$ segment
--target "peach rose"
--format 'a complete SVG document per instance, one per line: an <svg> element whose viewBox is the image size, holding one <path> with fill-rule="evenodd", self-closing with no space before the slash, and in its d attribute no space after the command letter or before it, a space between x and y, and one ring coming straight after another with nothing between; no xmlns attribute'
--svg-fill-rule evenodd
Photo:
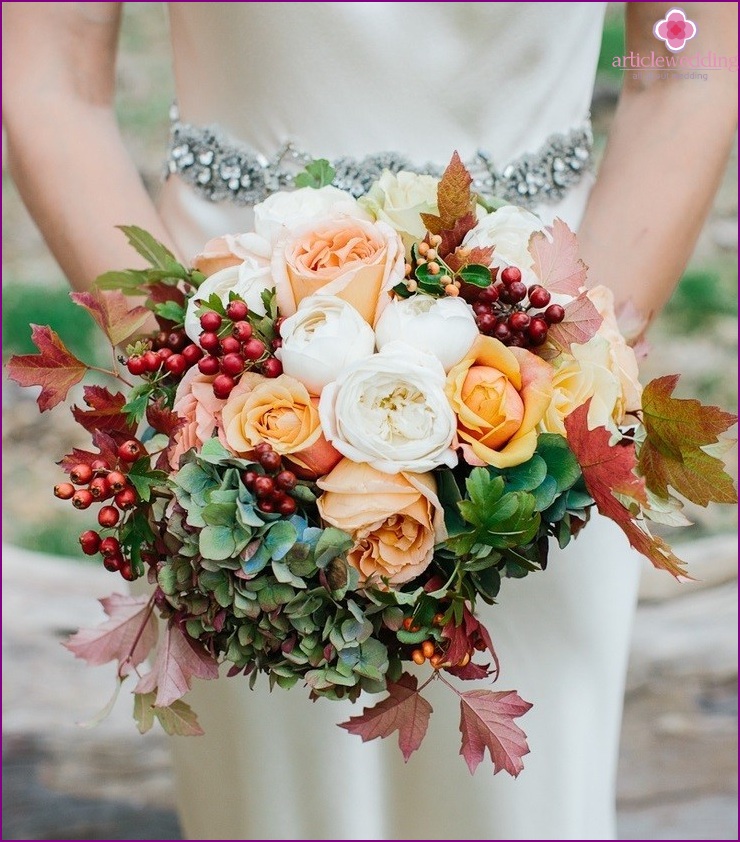
<svg viewBox="0 0 740 842"><path fill-rule="evenodd" d="M189 449L198 448L218 430L219 436L223 440L221 427L222 423L221 413L226 401L214 396L212 384L215 376L201 374L196 365L183 375L176 392L173 411L186 422L174 435L168 454L169 463L173 469L177 470L180 459ZM243 375L230 397L247 394L256 384L265 379L260 375L247 373Z"/></svg>
<svg viewBox="0 0 740 842"><path fill-rule="evenodd" d="M317 408L318 400L310 396L305 386L292 377L282 375L274 379L264 379L251 390L240 394L232 392L222 410L225 445L237 455L249 455L257 445L263 442L269 443L276 452L287 458L308 476L319 476L328 472L342 457L323 437Z"/></svg>
<svg viewBox="0 0 740 842"><path fill-rule="evenodd" d="M447 538L442 507L436 493L436 484L432 474L399 473L391 475L380 472L370 466L343 459L330 474L319 481L318 485L324 492L318 500L319 511L324 521L350 534L356 543L347 556L347 561L361 573L361 582L383 588L381 578L386 578L390 585L399 585L409 581L422 573L432 560L435 545Z"/></svg>
<svg viewBox="0 0 740 842"><path fill-rule="evenodd" d="M386 223L347 218L329 218L318 222L312 222L287 231L279 238L272 259L272 274L275 282L278 305L282 316L293 315L304 298L316 292L341 298L356 308L366 321L373 325L389 300L388 292L404 277L404 247L399 235Z"/></svg>
<svg viewBox="0 0 740 842"><path fill-rule="evenodd" d="M523 463L533 455L537 440L536 428L548 408L552 395L552 369L547 363L525 349L506 346L491 337L479 336L464 359L450 370L446 384L446 394L458 418L458 434L466 461L472 464L488 464L498 468L505 468Z"/></svg>
<svg viewBox="0 0 740 842"><path fill-rule="evenodd" d="M233 235L226 235L214 238L208 241L201 252L193 258L192 263L193 267L208 277L223 269L238 265L245 261L260 258L265 259L269 257L269 243L261 237L253 233Z"/></svg>

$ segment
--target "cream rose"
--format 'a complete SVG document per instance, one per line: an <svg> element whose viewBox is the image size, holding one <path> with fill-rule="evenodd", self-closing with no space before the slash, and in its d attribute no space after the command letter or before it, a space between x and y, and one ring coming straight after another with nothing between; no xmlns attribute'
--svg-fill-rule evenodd
<svg viewBox="0 0 740 842"><path fill-rule="evenodd" d="M282 191L274 193L265 200L254 207L255 229L257 234L274 244L285 229L291 229L318 218L333 217L346 217L368 221L372 218L358 203L352 195L332 186L325 186L318 189L307 187L291 191Z"/></svg>
<svg viewBox="0 0 740 842"><path fill-rule="evenodd" d="M354 306L366 321L373 325L389 300L389 290L404 278L404 250L399 235L385 223L343 218L331 218L311 222L283 233L276 245L272 260L272 271L276 286L277 301L282 316L293 315L303 298L316 293L338 296Z"/></svg>
<svg viewBox="0 0 740 842"><path fill-rule="evenodd" d="M265 379L247 393L230 395L222 410L222 421L226 444L236 455L250 455L258 443L267 442L279 454L287 458L309 475L317 476L326 473L342 458L327 442L322 433L315 399L311 398L305 386L293 378L284 374L274 379Z"/></svg>
<svg viewBox="0 0 740 842"><path fill-rule="evenodd" d="M359 200L359 204L371 213L373 217L388 224L400 234L407 248L414 242L424 238L426 229L420 217L420 213L438 214L437 199L437 188L439 179L426 175L421 175L404 171L394 174L385 169L378 181L373 184L367 195Z"/></svg>
<svg viewBox="0 0 740 842"><path fill-rule="evenodd" d="M564 418L591 398L588 418L588 428L603 427L615 430L615 415L619 415L620 389L619 379L610 367L609 343L601 337L596 336L583 345L572 344L570 354L563 354L556 360L552 383L553 387L552 400L542 420L541 430L565 436Z"/></svg>
<svg viewBox="0 0 740 842"><path fill-rule="evenodd" d="M321 422L326 437L339 452L356 462L367 462L384 473L414 472L423 473L443 464L453 467L458 460L451 447L455 431L455 419L444 392L445 379L444 370L437 359L399 342L385 346L380 353L354 364L323 389L319 406Z"/></svg>
<svg viewBox="0 0 740 842"><path fill-rule="evenodd" d="M498 468L511 467L525 462L533 455L537 441L537 427L549 405L552 393L552 371L549 365L527 350L514 347L508 348L492 337L479 336L463 360L449 371L446 387L447 395L457 416L457 432L466 460L471 464L488 464Z"/></svg>
<svg viewBox="0 0 740 842"><path fill-rule="evenodd" d="M282 363L284 373L302 382L311 394L320 395L323 388L338 377L342 370L357 361L373 355L375 344L375 335L367 323L351 305L338 297L325 295L312 295L302 301L297 312L282 323L280 330L283 345L275 354Z"/></svg>
<svg viewBox="0 0 740 842"><path fill-rule="evenodd" d="M263 317L266 313L261 293L272 290L273 286L269 265L250 260L217 272L206 279L188 302L184 324L185 332L193 342L197 342L203 331L198 313L201 302L209 299L211 295L216 294L224 305L228 304L230 291L243 298L251 312Z"/></svg>
<svg viewBox="0 0 740 842"><path fill-rule="evenodd" d="M356 543L347 556L347 561L361 573L361 584L385 587L381 579L386 579L389 585L400 585L420 575L432 560L435 544L446 539L443 510L437 495L434 477L430 474L399 473L392 475L380 472L366 464L359 464L344 458L330 474L317 482L323 493L317 503L322 518L328 523L349 533Z"/></svg>
<svg viewBox="0 0 740 842"><path fill-rule="evenodd" d="M614 308L614 299L612 291L601 284L588 290L587 295L597 309L603 320L596 335L608 342L609 369L619 379L621 394L612 416L617 424L621 424L628 413L641 408L642 386L639 381L639 367L634 351L627 343L619 328Z"/></svg>
<svg viewBox="0 0 740 842"><path fill-rule="evenodd" d="M472 308L463 299L450 297L436 298L421 293L406 299L396 299L391 301L383 312L376 326L376 346L381 349L391 342L399 340L417 349L436 356L447 371L464 357L479 334Z"/></svg>
<svg viewBox="0 0 740 842"><path fill-rule="evenodd" d="M523 282L527 285L540 283L533 270L533 260L528 250L530 237L534 232L544 230L544 224L535 215L524 209L513 205L506 205L480 219L475 227L466 235L462 246L466 248L496 246L491 265L500 268L515 266L521 270Z"/></svg>

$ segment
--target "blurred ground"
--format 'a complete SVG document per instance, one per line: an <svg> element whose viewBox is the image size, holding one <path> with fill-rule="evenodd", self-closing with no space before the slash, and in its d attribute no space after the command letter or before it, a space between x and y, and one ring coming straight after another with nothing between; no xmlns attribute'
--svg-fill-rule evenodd
<svg viewBox="0 0 740 842"><path fill-rule="evenodd" d="M83 432L63 409L41 417L31 396L3 381L3 540L25 549L5 546L3 603L4 705L3 749L5 810L3 839L169 839L178 838L165 738L161 734L137 735L124 698L106 725L88 732L71 724L103 706L107 687L100 669L90 670L59 647L58 641L75 627L97 619L96 598L111 588L110 576L91 564L62 558L76 555L76 536L85 528L84 517L50 495L60 475L53 462L72 447L86 444ZM737 839L736 791L737 627L736 511L730 507L689 510L694 526L681 532L684 552L707 585L675 587L663 577L646 574L635 633L625 713L620 774L620 837L627 839ZM674 371L683 373L679 392L732 409L737 404L737 158L736 151L690 266L668 308L650 332L653 351L644 368L644 379ZM51 324L80 353L94 344L81 312L69 303L64 278L46 251L7 174L3 160L3 354L33 352L28 342L28 321ZM126 3L119 71L119 111L127 143L148 186L156 193L172 92L163 4ZM609 126L620 79L604 60L594 99L593 116L598 145ZM621 23L611 16L604 35L604 56L620 53Z"/></svg>

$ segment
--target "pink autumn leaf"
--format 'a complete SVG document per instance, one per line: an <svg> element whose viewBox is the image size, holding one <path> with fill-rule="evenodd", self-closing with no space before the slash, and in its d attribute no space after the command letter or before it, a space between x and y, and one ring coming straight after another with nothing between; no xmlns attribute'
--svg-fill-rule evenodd
<svg viewBox="0 0 740 842"><path fill-rule="evenodd" d="M218 678L218 663L201 647L185 635L178 625L172 623L168 627L158 648L156 660L151 671L142 677L133 691L138 694L144 694L156 691L155 705L159 707L167 707L180 698L191 688L192 678L213 679Z"/></svg>
<svg viewBox="0 0 740 842"><path fill-rule="evenodd" d="M513 691L494 692L486 690L473 690L460 694L461 704L460 730L462 735L462 744L460 752L464 757L472 775L484 757L485 749L488 748L494 767L494 775L503 770L515 777L523 770L522 757L529 752L525 734L513 721L527 712L532 706Z"/></svg>
<svg viewBox="0 0 740 842"><path fill-rule="evenodd" d="M548 333L548 341L561 351L569 351L571 344L584 344L596 335L603 320L586 293L582 293L574 300L565 305L565 315L562 322L551 327Z"/></svg>
<svg viewBox="0 0 740 842"><path fill-rule="evenodd" d="M39 350L39 354L18 355L11 357L7 364L8 373L11 379L22 386L41 386L41 391L37 399L38 406L41 412L51 409L65 399L70 388L80 383L88 369L87 365L71 354L59 337L49 326L32 325L32 340Z"/></svg>
<svg viewBox="0 0 740 842"><path fill-rule="evenodd" d="M576 235L561 219L555 218L552 227L546 228L546 233L536 231L530 239L529 251L533 259L533 269L542 284L552 293L560 293L575 296L586 283L587 268L578 255L578 245Z"/></svg>
<svg viewBox="0 0 740 842"><path fill-rule="evenodd" d="M419 748L427 731L429 718L433 710L429 702L420 695L417 688L417 678L407 673L403 673L397 682L388 684L389 697L366 709L360 714L339 725L353 734L359 735L364 742L378 738L385 738L398 730L398 742L405 761Z"/></svg>
<svg viewBox="0 0 740 842"><path fill-rule="evenodd" d="M124 675L143 662L157 641L157 624L147 597L134 597L126 595L114 594L100 601L109 619L98 627L81 629L62 644L77 657L84 659L89 665L100 665L114 660L118 661L120 674Z"/></svg>
<svg viewBox="0 0 740 842"><path fill-rule="evenodd" d="M90 292L76 292L69 294L73 301L86 309L109 339L112 345L119 345L142 327L150 316L150 311L141 306L130 308L126 297L121 291L101 291L96 289Z"/></svg>

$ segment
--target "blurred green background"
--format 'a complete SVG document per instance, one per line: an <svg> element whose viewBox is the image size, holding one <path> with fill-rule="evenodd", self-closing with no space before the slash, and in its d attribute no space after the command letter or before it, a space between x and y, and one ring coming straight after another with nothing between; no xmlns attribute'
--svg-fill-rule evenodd
<svg viewBox="0 0 740 842"><path fill-rule="evenodd" d="M737 158L735 153L693 258L673 298L651 331L653 350L644 368L644 378L675 371L683 373L679 392L731 409L736 406L737 312ZM77 536L83 527L83 516L69 517L68 507L52 497L51 488L61 475L53 463L73 444L84 445L84 435L63 408L40 417L30 396L5 379L3 410L4 430L5 540L29 549L78 556ZM96 355L96 333L88 315L69 301L67 284L26 212L3 163L3 359L14 353L34 353L28 323L50 324L78 355ZM158 3L126 3L119 63L118 111L126 142L148 187L155 195L161 178L163 153L168 131L168 108L174 96L164 6ZM615 3L607 13L592 112L598 150L602 150L621 83L621 71L611 68L611 56L623 53L623 11ZM681 538L734 528L734 511L718 507L689 513L696 525Z"/></svg>

